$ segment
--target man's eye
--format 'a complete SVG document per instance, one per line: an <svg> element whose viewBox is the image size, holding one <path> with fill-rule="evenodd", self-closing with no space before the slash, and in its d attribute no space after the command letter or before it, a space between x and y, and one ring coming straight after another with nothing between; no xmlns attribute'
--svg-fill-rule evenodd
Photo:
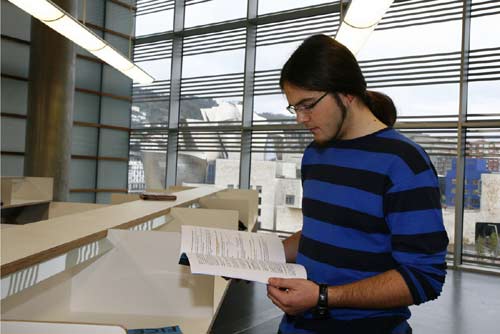
<svg viewBox="0 0 500 334"><path fill-rule="evenodd" d="M312 106L312 104L311 104L307 103L309 104L304 104L300 105L300 109L310 109Z"/></svg>

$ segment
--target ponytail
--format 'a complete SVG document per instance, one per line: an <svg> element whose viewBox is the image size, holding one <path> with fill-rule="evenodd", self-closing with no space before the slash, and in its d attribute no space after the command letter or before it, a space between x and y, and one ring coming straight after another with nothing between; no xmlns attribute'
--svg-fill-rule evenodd
<svg viewBox="0 0 500 334"><path fill-rule="evenodd" d="M391 98L385 94L375 91L366 90L366 94L363 98L363 101L377 118L382 122L388 126L393 126L396 120L397 116L396 108Z"/></svg>

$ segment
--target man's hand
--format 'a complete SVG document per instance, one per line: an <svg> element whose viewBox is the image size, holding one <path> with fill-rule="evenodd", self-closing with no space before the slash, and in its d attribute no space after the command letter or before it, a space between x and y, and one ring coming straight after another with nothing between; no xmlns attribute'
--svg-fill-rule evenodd
<svg viewBox="0 0 500 334"><path fill-rule="evenodd" d="M270 278L267 289L269 297L273 303L287 314L292 315L296 315L304 312L316 306L319 294L319 288L317 284L311 281L303 279L294 279Z"/></svg>

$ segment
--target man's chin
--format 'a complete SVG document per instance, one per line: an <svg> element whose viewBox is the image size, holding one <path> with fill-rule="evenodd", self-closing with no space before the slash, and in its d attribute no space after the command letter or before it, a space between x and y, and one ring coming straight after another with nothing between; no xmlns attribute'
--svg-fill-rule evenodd
<svg viewBox="0 0 500 334"><path fill-rule="evenodd" d="M323 138L314 138L314 141L316 145L321 146L326 146L329 141Z"/></svg>

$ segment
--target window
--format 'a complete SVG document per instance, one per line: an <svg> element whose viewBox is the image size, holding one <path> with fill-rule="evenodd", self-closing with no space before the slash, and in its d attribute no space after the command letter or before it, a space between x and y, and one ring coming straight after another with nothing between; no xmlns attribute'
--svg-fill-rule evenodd
<svg viewBox="0 0 500 334"><path fill-rule="evenodd" d="M150 86L134 86L131 124L129 169L135 180L165 179L168 134L177 133L177 183L232 185L238 188L240 172L250 172L250 182L259 192L259 220L263 229L296 231L303 223L299 210L293 209L301 204L301 159L304 150L312 140L310 133L296 126L295 119L284 109L288 103L278 84L281 67L296 47L308 36L319 33L334 36L339 26L339 1L310 0L258 1L258 16L251 21L247 19L247 0L185 0L185 27L178 33L184 37L181 54L172 55L174 0L155 1L158 11L145 7L150 1L138 1L135 59L158 79ZM466 123L461 124L467 131L466 144L461 155L457 155L458 144L463 134L459 133L460 89L462 47L463 1L395 1L357 57L370 89L382 91L394 99L398 112L397 129L423 147L429 155L438 175L445 225L451 242L449 252L453 254L456 190L464 187L464 209L463 259L472 263L481 262L471 233L475 215L483 217L485 207L498 213L499 195L493 192L500 167L498 113L500 82L500 44L498 39L488 37L499 35L500 4L487 0L472 0L472 6L468 76L466 80L468 87ZM459 156L466 156L465 178L457 179L457 160ZM180 87L179 103L170 104L170 91ZM178 128L169 129L166 125L172 115L179 116ZM151 156L155 156L154 178L142 166L151 164ZM170 74L170 67L179 60L183 68ZM255 55L255 65L247 61L246 54ZM244 91L246 83L254 83L251 90ZM165 20L154 24L155 15Z"/></svg>

